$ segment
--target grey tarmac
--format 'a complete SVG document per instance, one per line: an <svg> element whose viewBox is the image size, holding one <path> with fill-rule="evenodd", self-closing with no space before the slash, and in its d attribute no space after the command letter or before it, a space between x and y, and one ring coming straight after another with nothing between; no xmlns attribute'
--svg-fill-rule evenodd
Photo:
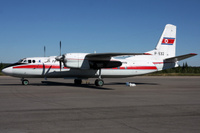
<svg viewBox="0 0 200 133"><path fill-rule="evenodd" d="M93 84L95 79L90 79L90 84L85 82L83 85L79 86L74 85L72 79L49 79L46 81L43 79L29 79L31 85L25 86L21 85L20 79L7 76L0 76L0 133L123 133L191 133L200 133L200 76L185 76L181 77L175 76L168 76L164 77L160 76L138 76L129 78L109 79L104 79L105 83L104 87L97 87ZM126 86L126 82L132 82L137 85L134 87Z"/></svg>

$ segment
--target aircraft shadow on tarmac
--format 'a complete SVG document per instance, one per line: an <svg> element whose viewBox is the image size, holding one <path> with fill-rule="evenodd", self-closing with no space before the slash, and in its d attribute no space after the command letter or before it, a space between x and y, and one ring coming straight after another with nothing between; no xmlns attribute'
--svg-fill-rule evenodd
<svg viewBox="0 0 200 133"><path fill-rule="evenodd" d="M41 81L42 84L39 85L52 86L69 86L78 87L89 88L94 89L109 90L113 90L115 89L109 88L95 86L94 84L86 84L76 85L73 83L65 83L50 81Z"/></svg>
<svg viewBox="0 0 200 133"><path fill-rule="evenodd" d="M104 87L100 87L93 85L95 84L86 84L76 85L73 83L63 83L59 82L45 81L41 81L41 83L29 83L31 84L27 85L27 87L30 86L66 86L85 88L95 89L104 90L116 90L112 88L107 88L103 86ZM23 86L25 85L19 84L0 84L0 86Z"/></svg>
<svg viewBox="0 0 200 133"><path fill-rule="evenodd" d="M86 84L76 85L73 83L63 83L59 82L47 81L41 81L42 83L47 85L62 86L76 86L85 87L83 86L87 87L90 86L98 88L102 88L104 87L100 87L93 85L95 84ZM111 83L106 83L104 84L105 86L110 85L125 85L127 84L123 82L119 83L121 82L109 82ZM133 82L137 85L160 85L156 83L145 83Z"/></svg>

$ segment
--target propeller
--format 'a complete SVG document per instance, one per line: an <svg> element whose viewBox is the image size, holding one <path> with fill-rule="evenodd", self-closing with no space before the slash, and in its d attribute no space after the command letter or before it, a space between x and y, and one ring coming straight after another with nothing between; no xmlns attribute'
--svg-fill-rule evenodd
<svg viewBox="0 0 200 133"><path fill-rule="evenodd" d="M55 58L58 62L59 60L60 70L61 72L61 66L62 68L61 64L62 65L61 63L65 61L64 60L65 56L63 55L61 55L61 40L60 43L60 56L58 56Z"/></svg>

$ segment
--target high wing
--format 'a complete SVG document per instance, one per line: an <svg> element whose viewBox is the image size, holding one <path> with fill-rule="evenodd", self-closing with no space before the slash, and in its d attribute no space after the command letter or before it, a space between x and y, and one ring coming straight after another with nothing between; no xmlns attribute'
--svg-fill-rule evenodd
<svg viewBox="0 0 200 133"><path fill-rule="evenodd" d="M111 60L111 58L116 56L135 55L151 55L147 53L94 53L92 54L87 54L86 57L89 62L90 68L96 69L107 68L111 68L118 67L122 65L122 62L113 60Z"/></svg>
<svg viewBox="0 0 200 133"><path fill-rule="evenodd" d="M117 56L121 56L125 55L123 56L128 55L152 55L148 53L94 53L92 54L88 54L85 56L89 59L93 59L96 58L101 59L105 59Z"/></svg>
<svg viewBox="0 0 200 133"><path fill-rule="evenodd" d="M196 55L198 54L192 53L189 54L181 55L182 56L177 56L170 58L165 59L166 62L174 62L182 60Z"/></svg>

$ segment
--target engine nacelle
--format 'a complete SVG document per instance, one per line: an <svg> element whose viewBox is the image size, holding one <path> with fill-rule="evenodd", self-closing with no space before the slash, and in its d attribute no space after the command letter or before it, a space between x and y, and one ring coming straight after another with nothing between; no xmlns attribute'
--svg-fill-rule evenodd
<svg viewBox="0 0 200 133"><path fill-rule="evenodd" d="M69 54L65 54L64 64L66 67L73 68L88 69L90 68L88 61L89 60L85 60L85 56L89 53L67 53Z"/></svg>

